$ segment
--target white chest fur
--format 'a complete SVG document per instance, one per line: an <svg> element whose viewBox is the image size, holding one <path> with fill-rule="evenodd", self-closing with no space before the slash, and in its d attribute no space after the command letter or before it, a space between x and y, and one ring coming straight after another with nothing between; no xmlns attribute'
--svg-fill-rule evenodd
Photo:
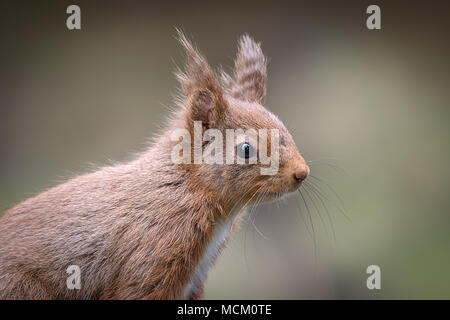
<svg viewBox="0 0 450 320"><path fill-rule="evenodd" d="M188 298L199 290L206 279L208 271L218 256L220 250L225 243L229 235L236 216L237 212L226 220L221 221L214 226L213 236L208 244L203 256L199 262L196 267L193 275L190 282L186 286L184 290L184 297Z"/></svg>

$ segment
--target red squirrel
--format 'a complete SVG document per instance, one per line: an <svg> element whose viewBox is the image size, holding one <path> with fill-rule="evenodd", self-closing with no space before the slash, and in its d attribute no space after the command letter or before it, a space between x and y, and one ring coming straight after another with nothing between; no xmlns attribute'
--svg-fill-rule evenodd
<svg viewBox="0 0 450 320"><path fill-rule="evenodd" d="M310 169L296 147L292 136L280 120L263 106L266 92L267 73L266 60L259 44L247 35L241 36L233 73L214 72L200 53L180 31L179 40L186 53L187 59L185 70L176 74L181 84L182 94L164 133L158 137L150 147L130 162L101 168L97 171L76 177L21 203L6 211L0 221L0 299L198 299L203 297L203 289L208 271L226 244L246 207L257 201L272 201L299 188ZM178 142L171 138L175 129L182 128L194 134L194 123L201 123L201 132L214 128L225 134L226 129L275 129L279 132L278 169L274 175L263 175L260 171L261 165L247 162L240 164L173 163L171 154ZM80 289L68 289L66 269L72 265L80 266ZM242 148L246 157L250 149L258 150L259 146L247 142L233 147ZM209 143L203 143L200 148L205 149Z"/></svg>

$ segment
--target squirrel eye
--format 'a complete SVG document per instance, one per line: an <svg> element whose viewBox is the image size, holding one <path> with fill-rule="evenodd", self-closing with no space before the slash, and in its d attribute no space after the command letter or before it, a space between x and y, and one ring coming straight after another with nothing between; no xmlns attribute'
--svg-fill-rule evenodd
<svg viewBox="0 0 450 320"><path fill-rule="evenodd" d="M237 150L239 157L246 159L248 159L254 156L254 149L249 143L245 142L238 145Z"/></svg>

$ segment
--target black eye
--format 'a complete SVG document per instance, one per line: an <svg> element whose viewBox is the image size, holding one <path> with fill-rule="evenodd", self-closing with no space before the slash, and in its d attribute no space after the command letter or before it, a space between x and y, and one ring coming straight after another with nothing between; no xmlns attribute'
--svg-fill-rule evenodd
<svg viewBox="0 0 450 320"><path fill-rule="evenodd" d="M239 145L237 149L238 153L238 155L242 158L247 159L251 158L254 154L254 150L252 146L249 143L245 142Z"/></svg>

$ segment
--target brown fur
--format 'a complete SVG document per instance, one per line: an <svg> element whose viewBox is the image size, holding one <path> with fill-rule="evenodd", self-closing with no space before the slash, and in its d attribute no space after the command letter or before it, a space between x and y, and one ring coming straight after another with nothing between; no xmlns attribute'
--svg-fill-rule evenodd
<svg viewBox="0 0 450 320"><path fill-rule="evenodd" d="M183 296L183 290L191 280L194 270L202 257L218 222L228 218L236 203L253 202L260 192L259 188L265 183L267 194L263 199L269 201L281 194L295 190L300 185L292 176L299 171L308 173L309 169L297 149L291 135L280 121L262 106L266 89L266 62L259 45L248 36L241 37L233 77L223 74L221 83L204 59L180 32L180 41L187 54L187 71L178 73L184 94L167 129L148 150L131 162L103 168L95 172L77 177L23 202L8 210L0 220L0 298L15 299L165 299L200 298L203 294L203 285L188 296ZM261 176L258 165L215 165L173 164L170 155L175 142L170 140L170 134L175 127L192 130L193 120L202 120L205 129L214 127L223 130L227 128L276 128L280 130L280 170L276 176ZM66 286L68 265L80 265L82 290L69 290Z"/></svg>

